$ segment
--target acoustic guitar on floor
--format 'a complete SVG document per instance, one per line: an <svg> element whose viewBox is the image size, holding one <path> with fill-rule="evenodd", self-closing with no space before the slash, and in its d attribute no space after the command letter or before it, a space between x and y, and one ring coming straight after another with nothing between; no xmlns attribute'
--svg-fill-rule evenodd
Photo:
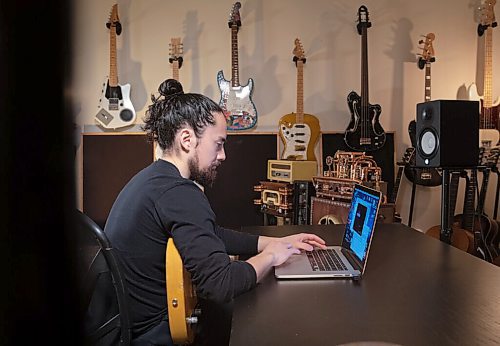
<svg viewBox="0 0 500 346"><path fill-rule="evenodd" d="M297 68L297 102L296 113L291 113L284 116L279 120L279 134L285 146L281 159L286 160L301 160L316 161L314 150L315 145L319 138L320 132L320 127L319 120L313 115L304 113L304 91L303 70L306 60L305 53L300 41L297 37L294 42L293 59Z"/></svg>
<svg viewBox="0 0 500 346"><path fill-rule="evenodd" d="M175 344L191 344L194 340L198 316L202 313L197 307L197 298L195 288L192 283L190 274L184 267L182 260L172 238L168 240L166 251L166 285L167 297L168 317L171 336Z"/></svg>

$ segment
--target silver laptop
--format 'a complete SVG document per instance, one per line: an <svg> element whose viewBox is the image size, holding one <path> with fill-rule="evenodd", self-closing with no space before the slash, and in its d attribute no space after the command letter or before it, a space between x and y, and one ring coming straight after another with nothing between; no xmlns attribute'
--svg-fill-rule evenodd
<svg viewBox="0 0 500 346"><path fill-rule="evenodd" d="M366 265L370 246L374 231L381 199L381 192L367 187L355 184L354 190L341 246L330 246L325 250L316 250L291 256L283 265L275 267L275 277L281 279L330 278L334 277L345 278L360 278L364 272Z"/></svg>

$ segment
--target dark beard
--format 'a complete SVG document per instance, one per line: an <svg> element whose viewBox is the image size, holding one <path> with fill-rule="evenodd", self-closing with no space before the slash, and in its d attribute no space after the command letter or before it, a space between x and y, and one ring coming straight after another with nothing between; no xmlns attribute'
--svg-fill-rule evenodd
<svg viewBox="0 0 500 346"><path fill-rule="evenodd" d="M198 155L193 159L189 160L188 165L190 172L190 179L200 184L205 187L211 187L215 181L217 173L216 168L217 170L218 164L214 164L204 170L199 170L199 164Z"/></svg>

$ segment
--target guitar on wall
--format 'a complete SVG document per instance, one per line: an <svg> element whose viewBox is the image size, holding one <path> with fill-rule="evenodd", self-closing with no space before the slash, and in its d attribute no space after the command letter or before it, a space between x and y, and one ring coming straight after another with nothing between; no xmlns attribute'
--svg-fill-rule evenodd
<svg viewBox="0 0 500 346"><path fill-rule="evenodd" d="M167 299L168 317L171 336L175 344L189 344L193 342L198 321L198 316L202 313L197 307L197 299L195 289L191 281L191 276L184 267L179 253L174 243L172 237L168 241L166 251L166 283Z"/></svg>
<svg viewBox="0 0 500 346"><path fill-rule="evenodd" d="M252 100L253 86L253 79L249 79L247 85L241 86L239 80L238 43L238 32L241 25L241 19L239 11L241 4L240 2L235 2L230 13L228 24L231 31L231 45L232 77L230 81L226 80L222 70L217 73L217 80L221 94L219 105L223 108L225 114L228 130L244 130L249 129L255 126L257 122L257 111L255 105Z"/></svg>
<svg viewBox="0 0 500 346"><path fill-rule="evenodd" d="M110 31L110 71L108 79L103 85L102 94L99 101L98 112L95 117L96 122L101 126L107 129L114 129L132 125L136 118L136 113L134 108L130 99L130 84L126 84L122 85L118 84L117 62L116 41L116 36L121 34L122 28L118 15L117 3L112 8L110 16L106 26Z"/></svg>
<svg viewBox="0 0 500 346"><path fill-rule="evenodd" d="M172 78L179 82L179 70L182 66L183 60L183 45L180 38L178 37L176 38L171 38L171 41L169 45L169 61L172 65Z"/></svg>
<svg viewBox="0 0 500 346"><path fill-rule="evenodd" d="M494 6L497 0L486 0L482 6L480 16L481 22L478 26L478 36L485 34L484 43L484 71L483 94L482 98L478 93L477 86L473 83L469 88L469 100L480 100L480 118L479 145L488 148L496 146L500 140L499 131L499 114L500 98L493 103L492 90L493 92L492 81L492 36L493 28L497 26L494 13Z"/></svg>
<svg viewBox="0 0 500 346"><path fill-rule="evenodd" d="M368 60L367 37L367 29L372 26L369 20L369 14L366 6L362 5L358 11L358 20L357 29L362 38L361 97L356 92L351 91L347 98L349 109L351 113L351 119L344 136L344 141L349 148L359 151L374 151L382 148L386 140L386 134L379 121L381 110L380 105L376 104L369 104L368 78Z"/></svg>
<svg viewBox="0 0 500 346"><path fill-rule="evenodd" d="M319 138L320 132L320 127L319 120L313 115L304 113L304 97L303 74L303 67L306 61L305 54L300 40L296 37L295 42L295 46L293 50L294 57L293 58L297 68L297 104L296 113L291 113L283 116L279 122L279 133L281 138L285 146L281 159L285 160L302 160L315 161L314 147Z"/></svg>
<svg viewBox="0 0 500 346"><path fill-rule="evenodd" d="M418 185L435 187L441 185L442 179L440 171L435 168L411 168L416 166L416 154L414 150L409 162L409 165L406 165L404 171L405 175L409 181ZM418 67L422 70L425 66L425 79L424 100L426 102L431 100L431 63L435 61L434 49L432 43L435 38L435 33L429 33L425 36L425 40L420 40L419 43L423 44L422 53L418 60ZM409 124L408 129L410 139L412 147L415 148L417 143L416 136L416 121L412 120Z"/></svg>

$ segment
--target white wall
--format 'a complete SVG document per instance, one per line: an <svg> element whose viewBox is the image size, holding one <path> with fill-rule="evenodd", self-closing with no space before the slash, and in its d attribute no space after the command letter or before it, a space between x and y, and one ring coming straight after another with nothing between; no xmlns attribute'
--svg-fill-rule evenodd
<svg viewBox="0 0 500 346"><path fill-rule="evenodd" d="M276 131L279 117L296 110L296 69L291 59L294 39L300 37L308 59L304 71L305 92L304 96L305 112L318 116L323 131L344 131L350 119L345 97L352 90L361 91L360 38L356 30L357 10L362 3L368 7L372 27L368 30L370 103L379 103L382 108L380 120L385 131L396 131L396 159L400 159L409 144L407 125L415 116L416 103L424 100L424 71L417 68L415 55L420 52L418 42L422 35L432 32L436 34L434 45L437 60L432 66L432 99L458 99L466 97L465 88L477 80L482 87L482 47L476 33L477 23L474 12L477 0L425 0L415 1L367 0L363 2L348 0L242 0L242 25L239 35L240 82L245 85L248 78L253 78L255 83L253 99L259 112L258 125L252 132ZM180 71L180 79L186 91L202 93L217 101L220 96L216 80L216 73L222 69L230 79L230 31L227 25L228 15L234 2L228 0L220 1L185 0L179 1L153 0L118 0L118 12L124 31L118 38L118 76L121 84L131 83L133 103L141 120L149 103L150 93L156 93L159 84L171 75L171 67L168 61L170 38L180 36L184 44L184 64ZM109 33L105 26L114 0L78 0L74 4L73 73L73 107L78 125L93 125L102 83L109 72ZM418 188L412 226L423 231L440 222L440 188ZM398 202L398 209L407 223L411 186L403 177ZM500 95L500 54L494 54L493 96ZM487 213L492 214L496 177L492 177L486 207ZM496 29L493 36L493 48L500 47L500 31ZM461 210L460 194L456 213Z"/></svg>

